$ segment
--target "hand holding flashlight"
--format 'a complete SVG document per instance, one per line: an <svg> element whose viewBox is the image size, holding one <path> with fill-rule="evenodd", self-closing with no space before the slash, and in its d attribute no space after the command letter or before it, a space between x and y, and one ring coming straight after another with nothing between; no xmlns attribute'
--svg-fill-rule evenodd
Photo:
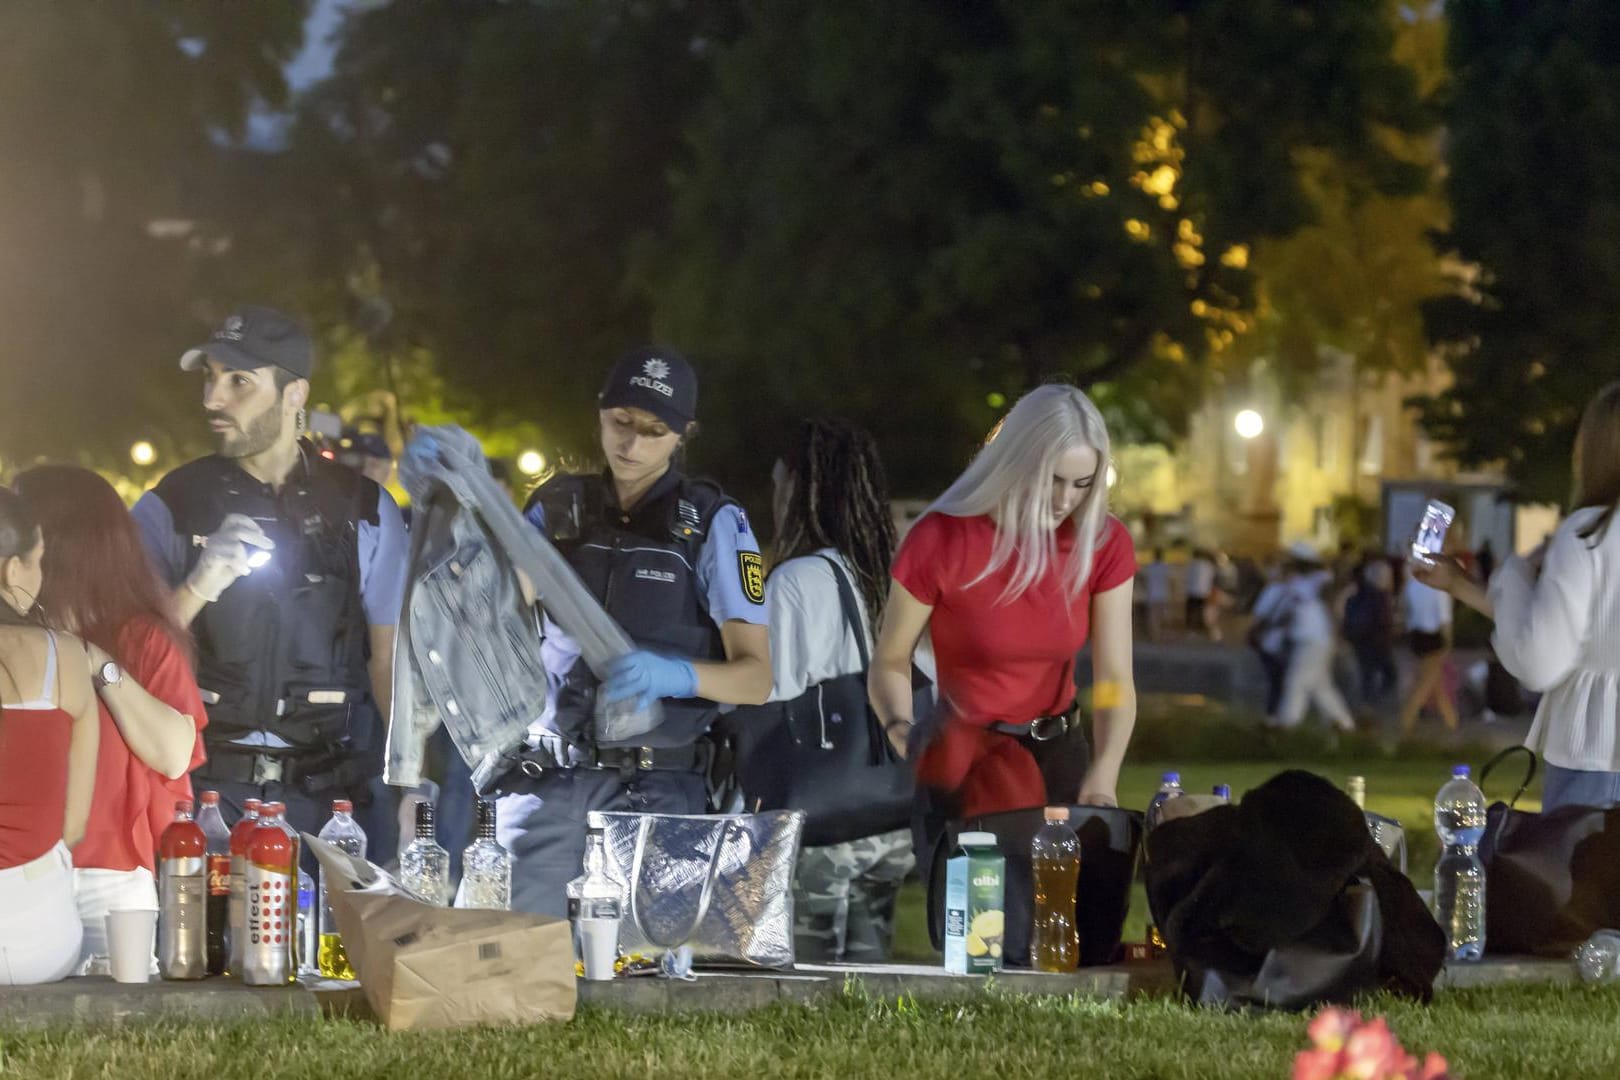
<svg viewBox="0 0 1620 1080"><path fill-rule="evenodd" d="M253 569L269 562L275 545L255 520L242 514L229 514L216 532L205 540L200 557L185 583L186 587L201 598L211 603L217 601L226 588Z"/></svg>

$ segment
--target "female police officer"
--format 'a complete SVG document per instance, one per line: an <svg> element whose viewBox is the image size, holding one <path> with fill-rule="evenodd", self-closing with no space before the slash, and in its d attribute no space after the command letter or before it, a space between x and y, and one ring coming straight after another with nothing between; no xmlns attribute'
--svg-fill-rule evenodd
<svg viewBox="0 0 1620 1080"><path fill-rule="evenodd" d="M544 714L531 729L532 753L503 785L499 806L500 840L513 856L513 909L558 916L566 913L564 885L581 872L588 811L614 809L691 815L707 810L707 731L723 704L762 704L772 687L764 602L764 574L758 544L740 507L713 484L685 477L675 464L677 452L694 427L697 380L688 362L673 350L643 347L628 354L612 369L599 398L600 441L608 467L599 475L559 475L536 490L524 512L529 521L549 535L600 602L641 649L618 660L605 684L597 686L573 642L548 621L542 654L552 692ZM598 742L590 726L597 693L644 706L661 699L663 722L630 745Z"/></svg>

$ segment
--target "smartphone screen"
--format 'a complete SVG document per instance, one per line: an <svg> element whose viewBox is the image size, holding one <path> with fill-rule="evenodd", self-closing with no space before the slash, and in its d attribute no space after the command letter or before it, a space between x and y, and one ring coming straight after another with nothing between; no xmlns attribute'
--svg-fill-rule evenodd
<svg viewBox="0 0 1620 1080"><path fill-rule="evenodd" d="M1446 534L1455 517L1455 510L1450 506L1437 500L1429 500L1416 535L1412 543L1412 555L1423 562L1432 562L1434 557L1442 553Z"/></svg>

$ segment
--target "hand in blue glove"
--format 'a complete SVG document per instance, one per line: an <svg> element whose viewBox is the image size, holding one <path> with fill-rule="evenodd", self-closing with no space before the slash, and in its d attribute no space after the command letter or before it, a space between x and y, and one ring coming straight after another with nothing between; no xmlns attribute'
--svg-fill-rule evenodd
<svg viewBox="0 0 1620 1080"><path fill-rule="evenodd" d="M683 659L662 656L646 651L636 651L619 658L612 663L603 690L609 703L633 699L638 710L645 710L661 698L685 698L694 696L697 689L697 677L693 664Z"/></svg>

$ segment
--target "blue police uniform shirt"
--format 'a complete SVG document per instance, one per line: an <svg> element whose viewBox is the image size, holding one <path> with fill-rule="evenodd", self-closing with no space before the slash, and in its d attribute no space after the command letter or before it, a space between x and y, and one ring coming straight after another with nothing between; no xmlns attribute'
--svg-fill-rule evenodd
<svg viewBox="0 0 1620 1080"><path fill-rule="evenodd" d="M738 572L740 552L759 554L760 548L746 515L738 505L727 503L715 512L695 570L709 616L718 627L735 620L755 625L767 625L767 607L748 598ZM540 717L530 726L531 736L556 733L553 721L557 689L580 656L579 645L546 614L543 618L542 662L552 692ZM547 534L543 504L536 502L525 513L525 518L540 531Z"/></svg>

